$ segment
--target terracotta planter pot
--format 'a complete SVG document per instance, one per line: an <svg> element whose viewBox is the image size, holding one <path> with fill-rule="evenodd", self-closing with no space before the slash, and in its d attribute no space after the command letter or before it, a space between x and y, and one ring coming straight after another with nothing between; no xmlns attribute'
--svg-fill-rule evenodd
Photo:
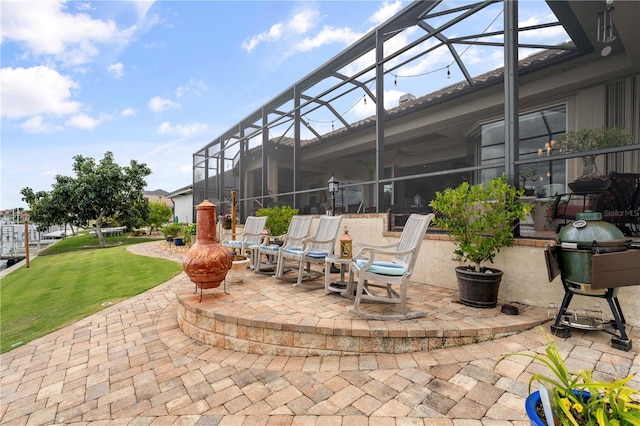
<svg viewBox="0 0 640 426"><path fill-rule="evenodd" d="M485 268L492 273L478 272L468 270L464 267L456 267L455 270L458 281L458 285L460 300L463 305L479 308L492 308L496 306L498 297L499 287L503 272L497 269Z"/></svg>

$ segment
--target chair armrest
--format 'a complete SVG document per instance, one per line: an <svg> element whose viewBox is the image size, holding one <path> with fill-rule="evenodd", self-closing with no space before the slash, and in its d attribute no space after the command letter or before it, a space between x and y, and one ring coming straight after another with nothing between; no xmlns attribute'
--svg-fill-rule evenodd
<svg viewBox="0 0 640 426"><path fill-rule="evenodd" d="M232 233L227 233L226 235L228 236L225 238L234 237L242 236L244 235L244 231L240 232Z"/></svg>
<svg viewBox="0 0 640 426"><path fill-rule="evenodd" d="M301 240L303 244L312 243L328 243L335 240L335 238L331 238L326 240L316 240L314 235L314 237L308 237Z"/></svg>
<svg viewBox="0 0 640 426"><path fill-rule="evenodd" d="M382 249L386 248L397 247L399 243L380 244L382 245L370 244L363 245L361 246L359 242L354 242L353 245L356 246L360 246L358 251L354 257L356 257L361 254L364 250L375 249Z"/></svg>
<svg viewBox="0 0 640 426"><path fill-rule="evenodd" d="M397 242L384 244L361 243L357 241L354 241L353 244L356 245L360 246L362 248L388 248L393 247L398 245L398 243Z"/></svg>
<svg viewBox="0 0 640 426"><path fill-rule="evenodd" d="M373 255L378 254L396 256L400 256L414 252L415 248L400 251L398 250L382 250L370 247L365 247L359 251L359 252L354 258L358 256L363 252L368 252Z"/></svg>

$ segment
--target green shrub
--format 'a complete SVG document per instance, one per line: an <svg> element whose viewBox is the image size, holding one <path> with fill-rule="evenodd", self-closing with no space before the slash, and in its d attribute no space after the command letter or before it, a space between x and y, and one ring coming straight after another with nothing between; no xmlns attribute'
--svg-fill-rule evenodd
<svg viewBox="0 0 640 426"><path fill-rule="evenodd" d="M189 245L191 244L193 239L192 236L197 234L196 233L197 229L196 230L197 226L196 224L192 224L188 225L185 225L185 226L182 233L183 235L183 241L185 245Z"/></svg>
<svg viewBox="0 0 640 426"><path fill-rule="evenodd" d="M266 226L272 236L280 236L286 233L291 219L294 215L298 214L298 209L295 209L289 206L276 206L272 207L259 209L256 213L256 216L267 216Z"/></svg>
<svg viewBox="0 0 640 426"><path fill-rule="evenodd" d="M177 237L181 237L183 234L183 230L187 225L184 223L174 223L167 225L162 228L162 232L166 239L173 239Z"/></svg>

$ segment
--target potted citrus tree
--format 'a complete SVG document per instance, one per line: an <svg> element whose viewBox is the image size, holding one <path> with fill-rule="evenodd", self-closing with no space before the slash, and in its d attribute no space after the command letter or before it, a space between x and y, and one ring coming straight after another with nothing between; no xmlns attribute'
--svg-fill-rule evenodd
<svg viewBox="0 0 640 426"><path fill-rule="evenodd" d="M570 131L560 135L556 140L550 142L552 150L556 150L563 154L594 151L633 144L633 137L626 129L614 127L602 127L593 129L583 129L575 131ZM569 187L574 191L599 190L603 190L607 189L608 183L605 176L598 170L595 160L598 154L590 154L581 157L583 164L583 174L579 177L573 183L569 183Z"/></svg>
<svg viewBox="0 0 640 426"><path fill-rule="evenodd" d="M436 214L434 225L446 231L452 238L455 245L454 253L470 265L455 267L461 304L481 308L491 308L497 305L499 286L504 272L497 269L484 266L486 262L493 263L494 258L501 248L513 244L514 236L513 231L518 222L524 219L531 207L519 200L524 191L508 184L505 175L490 180L486 185L481 183L474 185L464 182L455 188L448 188L440 192L436 192L436 198L429 203Z"/></svg>

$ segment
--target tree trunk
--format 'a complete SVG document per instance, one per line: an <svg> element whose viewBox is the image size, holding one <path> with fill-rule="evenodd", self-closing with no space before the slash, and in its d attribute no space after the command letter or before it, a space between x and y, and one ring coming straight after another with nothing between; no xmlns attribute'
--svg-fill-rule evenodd
<svg viewBox="0 0 640 426"><path fill-rule="evenodd" d="M106 244L104 238L101 228L104 218L104 210L102 210L96 220L96 234L99 240L99 244L100 246L104 246Z"/></svg>
<svg viewBox="0 0 640 426"><path fill-rule="evenodd" d="M583 173L578 180L589 180L600 179L601 175L597 168L595 160L596 156L594 155L589 155L582 157L583 167Z"/></svg>

